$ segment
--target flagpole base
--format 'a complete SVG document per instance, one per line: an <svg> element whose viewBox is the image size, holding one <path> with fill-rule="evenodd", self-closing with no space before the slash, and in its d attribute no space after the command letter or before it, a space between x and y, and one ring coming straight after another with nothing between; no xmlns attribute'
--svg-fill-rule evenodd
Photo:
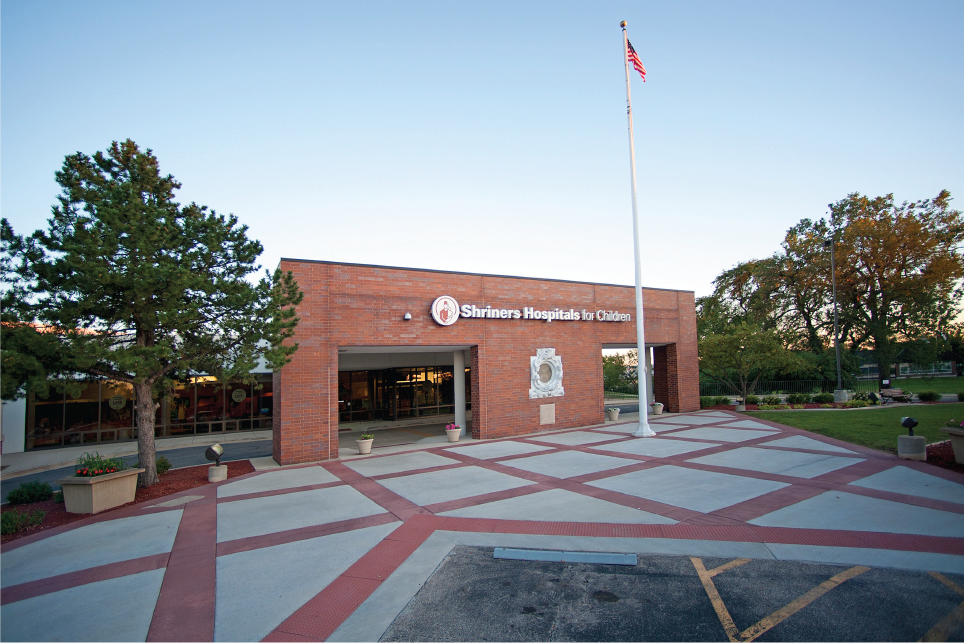
<svg viewBox="0 0 964 643"><path fill-rule="evenodd" d="M657 435L650 427L647 421L643 421L638 424L638 429L633 435L633 437L654 437Z"/></svg>

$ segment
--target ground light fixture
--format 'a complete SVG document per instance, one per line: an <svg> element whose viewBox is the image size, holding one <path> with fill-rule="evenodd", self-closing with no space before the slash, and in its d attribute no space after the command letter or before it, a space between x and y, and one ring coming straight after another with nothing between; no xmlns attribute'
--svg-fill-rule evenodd
<svg viewBox="0 0 964 643"><path fill-rule="evenodd" d="M224 451L222 446L218 444L214 444L206 449L205 454L206 459L209 461L215 462L215 466L220 466L220 457L222 457Z"/></svg>
<svg viewBox="0 0 964 643"><path fill-rule="evenodd" d="M407 312L404 315L403 319L406 321L410 321L412 318L412 317L411 313Z"/></svg>
<svg viewBox="0 0 964 643"><path fill-rule="evenodd" d="M913 437L914 433L913 430L919 423L915 418L911 417L902 417L900 422L902 427L909 430L909 435Z"/></svg>

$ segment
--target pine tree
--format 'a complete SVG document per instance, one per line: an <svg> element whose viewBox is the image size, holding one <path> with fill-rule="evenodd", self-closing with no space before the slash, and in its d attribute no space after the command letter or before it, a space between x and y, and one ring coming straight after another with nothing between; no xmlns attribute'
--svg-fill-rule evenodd
<svg viewBox="0 0 964 643"><path fill-rule="evenodd" d="M134 388L139 460L146 471L139 476L140 487L157 483L154 437L155 414L162 398L176 385L202 373L214 376L220 381L255 382L250 372L262 358L274 370L287 363L298 345L289 342L298 321L294 309L303 296L291 273L267 273L255 283L248 277L256 272L262 244L247 237L247 229L232 215L226 217L194 203L182 207L173 197L180 184L170 175L162 176L156 157L128 139L90 157L79 152L67 157L56 179L62 190L46 231L37 231L29 240L38 253L20 273L32 286L31 308L38 322L54 329L67 363L73 371L129 383Z"/></svg>

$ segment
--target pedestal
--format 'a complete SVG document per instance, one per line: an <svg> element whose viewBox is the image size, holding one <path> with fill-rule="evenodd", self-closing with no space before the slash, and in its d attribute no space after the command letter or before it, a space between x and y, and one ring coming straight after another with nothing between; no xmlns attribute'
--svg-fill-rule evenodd
<svg viewBox="0 0 964 643"><path fill-rule="evenodd" d="M215 482L222 481L227 479L228 469L227 465L222 465L218 466L210 466L208 476L209 482Z"/></svg>
<svg viewBox="0 0 964 643"><path fill-rule="evenodd" d="M898 436L898 456L902 458L913 460L922 461L926 461L926 438L923 436Z"/></svg>

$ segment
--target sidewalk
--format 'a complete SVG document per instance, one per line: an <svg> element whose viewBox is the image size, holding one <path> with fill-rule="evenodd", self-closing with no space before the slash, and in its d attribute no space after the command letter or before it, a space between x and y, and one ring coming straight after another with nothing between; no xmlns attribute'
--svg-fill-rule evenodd
<svg viewBox="0 0 964 643"><path fill-rule="evenodd" d="M470 443L428 445L425 449L273 469L187 491L153 505L124 508L8 543L0 556L0 637L4 640L303 640L378 641L456 546L471 546L720 558L700 576L707 588L714 573L749 560L791 561L934 572L920 580L956 607L964 575L964 475L776 424L722 411L650 417L656 438L633 438L634 419L568 430ZM931 601L928 594L889 607ZM748 609L724 595L733 610Z"/></svg>
<svg viewBox="0 0 964 643"><path fill-rule="evenodd" d="M6 480L34 473L66 467L74 466L82 453L97 451L101 456L110 457L136 455L138 451L137 441L97 444L6 454L0 455L0 463L3 467L0 480ZM185 447L272 439L272 430L260 430L228 433L217 433L157 439L155 445L158 453Z"/></svg>

